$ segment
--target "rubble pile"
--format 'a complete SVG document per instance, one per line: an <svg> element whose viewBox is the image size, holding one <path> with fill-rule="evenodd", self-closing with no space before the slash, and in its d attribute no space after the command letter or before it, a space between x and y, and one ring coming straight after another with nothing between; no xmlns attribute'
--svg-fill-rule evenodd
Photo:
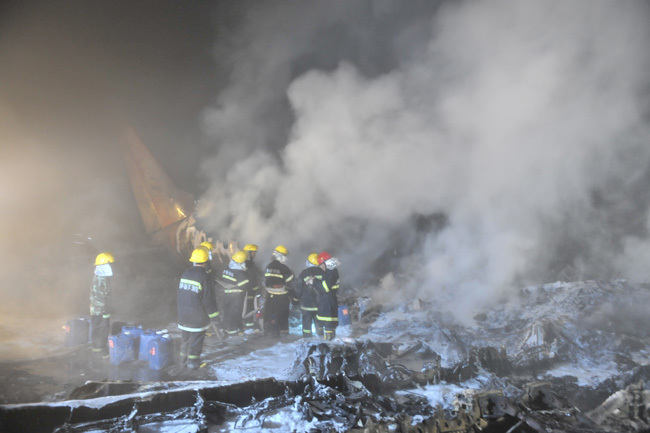
<svg viewBox="0 0 650 433"><path fill-rule="evenodd" d="M295 368L302 371L298 380L281 382L266 379L227 386L206 386L200 389L182 390L169 389L144 396L131 395L95 410L96 420L91 420L93 411L87 408L69 408L64 422L53 430L58 432L123 431L152 431L161 426L172 426L199 432L209 432L211 427L227 428L233 431L271 428L275 425L274 416L280 412L298 413L308 431L384 432L391 431L414 432L474 432L479 430L497 432L519 431L526 432L628 432L648 430L650 396L641 381L615 393L599 407L586 414L576 407L548 381L505 385L507 379L503 375L512 362L492 347L475 350L471 359L449 368L440 367L439 359L426 363L421 371L412 371L403 365L386 362L395 354L387 343L377 344L370 341L357 341L349 344L314 342L300 344L296 350ZM463 382L479 374L492 376L493 384L509 389L468 389L457 394L450 406L432 405L423 392L423 387L438 383ZM10 417L19 414L5 411L1 419L4 425L11 426ZM136 391L133 384L112 387L119 396L127 385L130 391Z"/></svg>
<svg viewBox="0 0 650 433"><path fill-rule="evenodd" d="M475 316L474 323L459 323L424 301L413 306L362 305L349 331L332 343L315 340L288 341L274 346L258 345L252 358L263 364L268 358L258 358L264 353L277 357L280 349L292 362L284 366L291 373L281 379L264 378L228 384L207 380L151 383L91 382L69 393L79 400L40 404L0 406L0 431L33 431L87 432L96 431L157 431L163 428L197 432L253 430L323 432L530 432L650 432L650 320L645 312L650 296L647 287L631 285L623 281L592 281L575 283L561 283L525 288L518 297ZM211 353L217 375L227 367L252 373L251 364L241 365L246 353L243 345L231 364L217 352ZM354 312L354 299L347 300Z"/></svg>

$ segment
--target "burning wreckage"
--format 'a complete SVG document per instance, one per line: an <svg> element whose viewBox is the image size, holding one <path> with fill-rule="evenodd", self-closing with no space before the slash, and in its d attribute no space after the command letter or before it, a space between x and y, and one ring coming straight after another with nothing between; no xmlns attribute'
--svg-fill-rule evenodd
<svg viewBox="0 0 650 433"><path fill-rule="evenodd" d="M168 381L150 382L122 381L87 382L55 402L5 405L0 407L0 430L4 432L45 431L65 432L126 431L202 432L252 430L276 431L425 432L623 432L650 431L650 372L648 304L650 289L622 281L591 281L575 283L558 283L526 288L508 303L476 315L473 324L460 324L423 302L391 308L373 304L359 292L345 299L351 306L352 325L340 328L342 336L331 342L296 339L271 343L284 352L293 351L293 365L274 374L243 372L243 377L258 377L254 380L222 380L252 357L256 366L273 363L279 352L273 346L260 349L253 340L239 342L239 350L231 360L212 356L209 366L196 372L176 372L169 366Z"/></svg>

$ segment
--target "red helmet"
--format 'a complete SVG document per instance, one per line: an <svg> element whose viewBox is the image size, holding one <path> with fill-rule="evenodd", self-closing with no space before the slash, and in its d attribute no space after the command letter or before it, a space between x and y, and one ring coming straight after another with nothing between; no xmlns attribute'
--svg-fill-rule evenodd
<svg viewBox="0 0 650 433"><path fill-rule="evenodd" d="M317 255L317 261L319 265L332 258L332 257L328 252L324 251Z"/></svg>

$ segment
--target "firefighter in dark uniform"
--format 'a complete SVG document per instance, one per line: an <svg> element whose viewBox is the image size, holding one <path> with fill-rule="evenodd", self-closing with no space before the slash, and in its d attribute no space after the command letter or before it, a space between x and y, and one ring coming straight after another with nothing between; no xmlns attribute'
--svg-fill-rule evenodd
<svg viewBox="0 0 650 433"><path fill-rule="evenodd" d="M113 255L108 252L102 252L96 257L92 288L90 294L90 331L91 349L94 354L108 355L107 349L108 337L110 332L111 296L111 278L113 275L113 270L111 263L115 262Z"/></svg>
<svg viewBox="0 0 650 433"><path fill-rule="evenodd" d="M314 281L318 294L318 309L317 318L323 326L324 330L324 339L330 341L335 337L335 331L338 324L338 311L337 290L333 289L334 285L332 282L335 281L338 285L338 271L334 274L328 272L327 263L325 263L333 257L328 253L324 251L318 255L317 260L319 266L321 278L316 278Z"/></svg>
<svg viewBox="0 0 650 433"><path fill-rule="evenodd" d="M248 330L253 330L255 327L255 320L257 311L260 309L261 290L260 292L259 287L262 277L262 272L261 270L254 261L256 255L258 251L258 246L254 244L246 244L243 249L247 253L246 270L250 283L249 288L246 294L246 304L244 322L244 327Z"/></svg>
<svg viewBox="0 0 650 433"><path fill-rule="evenodd" d="M224 288L223 302L224 322L228 336L242 333L242 316L246 295L250 288L251 284L246 271L246 263L247 256L246 251L239 250L232 255L228 269L225 269L222 274L222 284Z"/></svg>
<svg viewBox="0 0 650 433"><path fill-rule="evenodd" d="M338 269L340 263L336 257L331 257L325 260L326 267L325 276L328 285L334 292L338 294L338 290L340 286L340 277Z"/></svg>
<svg viewBox="0 0 650 433"><path fill-rule="evenodd" d="M323 329L321 323L317 320L318 304L317 290L315 286L314 279L323 279L322 269L319 268L317 259L318 253L313 252L308 255L306 262L306 267L298 277L296 295L299 300L302 314L302 330L304 339L312 337L312 322L318 336L323 336Z"/></svg>
<svg viewBox="0 0 650 433"><path fill-rule="evenodd" d="M270 263L266 267L264 275L264 283L267 294L267 298L264 307L264 315L265 331L273 336L278 337L282 334L289 334L289 316L290 296L294 297L294 273L290 270L286 264L288 253L287 248L279 244L273 252Z"/></svg>
<svg viewBox="0 0 650 433"><path fill-rule="evenodd" d="M216 321L219 315L213 287L212 279L207 272L207 263L209 259L209 255L205 248L200 247L193 250L189 261L193 263L192 267L187 269L181 276L177 298L178 326L181 331L180 360L189 369L193 370L198 368L206 332L210 327L212 321Z"/></svg>

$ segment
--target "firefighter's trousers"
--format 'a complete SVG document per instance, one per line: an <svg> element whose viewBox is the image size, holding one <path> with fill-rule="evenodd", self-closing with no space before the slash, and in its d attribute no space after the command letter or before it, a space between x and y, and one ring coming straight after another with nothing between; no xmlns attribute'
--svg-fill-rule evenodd
<svg viewBox="0 0 650 433"><path fill-rule="evenodd" d="M110 315L90 315L90 333L91 347L94 352L104 351L107 347L110 328Z"/></svg>
<svg viewBox="0 0 650 433"><path fill-rule="evenodd" d="M288 333L289 329L289 309L290 301L288 293L279 295L275 294L269 294L265 304L264 316L265 324L265 331L274 336L278 336L282 333Z"/></svg>
<svg viewBox="0 0 650 433"><path fill-rule="evenodd" d="M242 314L245 298L245 293L241 291L240 292L226 293L223 295L224 309L223 308L224 316L224 323L227 334L232 335L236 334L242 330Z"/></svg>
<svg viewBox="0 0 650 433"><path fill-rule="evenodd" d="M323 328L321 323L317 319L317 309L311 310L307 310L301 307L302 315L302 329L303 337L307 338L313 336L313 332L312 325L313 324L317 335L322 336L323 334Z"/></svg>
<svg viewBox="0 0 650 433"><path fill-rule="evenodd" d="M205 335L205 331L193 332L182 330L181 333L180 358L181 363L190 362L198 362L202 351Z"/></svg>

